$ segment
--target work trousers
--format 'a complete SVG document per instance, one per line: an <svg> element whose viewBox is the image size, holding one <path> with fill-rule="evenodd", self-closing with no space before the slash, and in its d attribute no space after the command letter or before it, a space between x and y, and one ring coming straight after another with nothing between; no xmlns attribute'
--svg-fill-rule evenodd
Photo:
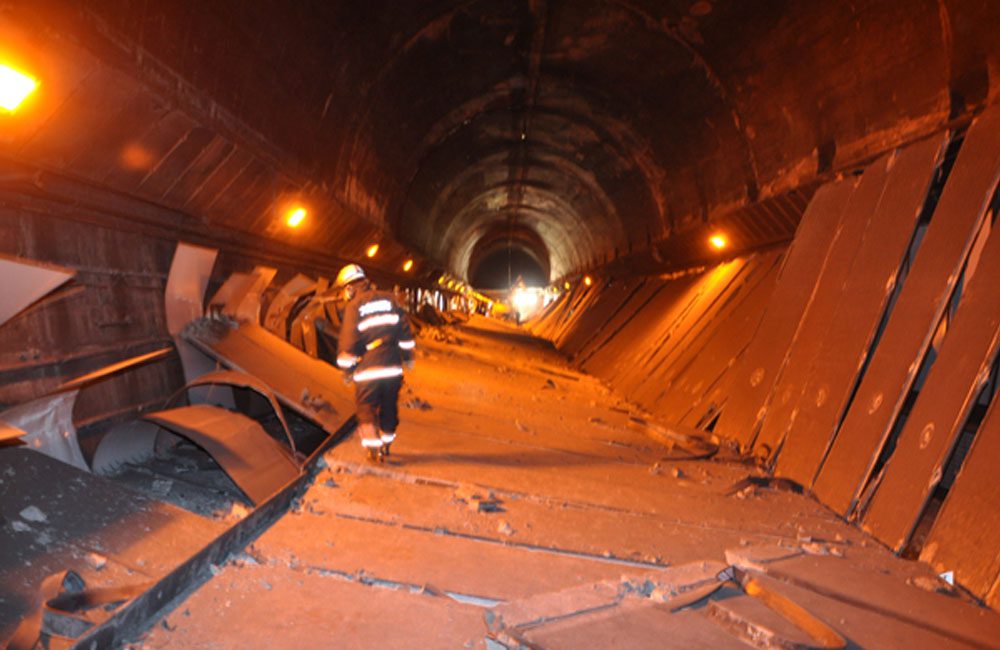
<svg viewBox="0 0 1000 650"><path fill-rule="evenodd" d="M392 377L390 378L356 383L355 393L357 417L359 424L373 424L378 429L386 433L395 433L398 425L398 396L402 382L402 377Z"/></svg>

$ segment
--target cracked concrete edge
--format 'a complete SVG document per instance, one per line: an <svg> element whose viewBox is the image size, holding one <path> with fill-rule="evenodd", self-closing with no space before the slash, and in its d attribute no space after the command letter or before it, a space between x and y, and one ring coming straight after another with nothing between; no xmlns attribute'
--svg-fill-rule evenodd
<svg viewBox="0 0 1000 650"><path fill-rule="evenodd" d="M484 619L489 633L495 635L511 632L516 636L524 630L560 620L576 617L615 607L627 598L647 599L652 602L663 603L675 609L689 605L711 594L729 578L728 567L721 562L703 561L655 571L623 575L617 580L605 580L502 604L484 613Z"/></svg>

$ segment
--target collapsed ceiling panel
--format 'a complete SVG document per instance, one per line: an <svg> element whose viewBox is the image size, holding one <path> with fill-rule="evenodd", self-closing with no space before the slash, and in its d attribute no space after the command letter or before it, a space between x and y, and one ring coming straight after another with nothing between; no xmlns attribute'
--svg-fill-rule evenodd
<svg viewBox="0 0 1000 650"><path fill-rule="evenodd" d="M0 256L0 277L5 278L0 288L0 326L37 300L73 277L74 270L48 265L43 265L33 261L8 258Z"/></svg>

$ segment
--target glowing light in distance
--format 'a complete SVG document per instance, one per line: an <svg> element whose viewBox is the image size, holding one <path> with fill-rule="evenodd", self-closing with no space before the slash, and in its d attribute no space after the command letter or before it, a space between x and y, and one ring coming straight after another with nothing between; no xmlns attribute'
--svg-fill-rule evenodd
<svg viewBox="0 0 1000 650"><path fill-rule="evenodd" d="M725 236L721 234L716 234L709 238L710 245L717 250L722 250L727 246L728 242Z"/></svg>
<svg viewBox="0 0 1000 650"><path fill-rule="evenodd" d="M0 64L0 107L9 112L15 111L25 98L33 92L38 86L37 80L10 67Z"/></svg>
<svg viewBox="0 0 1000 650"><path fill-rule="evenodd" d="M540 300L538 289L519 287L512 291L511 301L514 308L522 317L529 316L538 309Z"/></svg>
<svg viewBox="0 0 1000 650"><path fill-rule="evenodd" d="M565 281L563 286L564 290L566 290L568 291L571 287L570 283L567 281Z"/></svg>
<svg viewBox="0 0 1000 650"><path fill-rule="evenodd" d="M445 281L445 279L443 276L438 279L438 284L440 285L444 285Z"/></svg>
<svg viewBox="0 0 1000 650"><path fill-rule="evenodd" d="M592 278L588 275L583 278L583 281L586 286L591 286L593 282Z"/></svg>
<svg viewBox="0 0 1000 650"><path fill-rule="evenodd" d="M406 260L402 267L404 272L410 272L413 267L414 263L412 259L407 259L409 260Z"/></svg>
<svg viewBox="0 0 1000 650"><path fill-rule="evenodd" d="M368 258L372 258L378 253L379 249L379 244L376 243L369 246L366 250L366 255Z"/></svg>
<svg viewBox="0 0 1000 650"><path fill-rule="evenodd" d="M298 228L304 221L307 215L306 209L302 207L297 207L288 211L285 221L286 225L291 228Z"/></svg>

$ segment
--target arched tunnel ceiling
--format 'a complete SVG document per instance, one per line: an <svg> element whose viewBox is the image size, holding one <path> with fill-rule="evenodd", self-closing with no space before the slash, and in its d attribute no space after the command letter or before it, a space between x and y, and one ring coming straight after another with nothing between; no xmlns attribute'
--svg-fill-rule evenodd
<svg viewBox="0 0 1000 650"><path fill-rule="evenodd" d="M115 66L124 51L147 77L165 68L233 115L313 187L328 191L347 212L336 219L358 219L449 271L464 277L507 238L556 278L592 268L694 231L718 215L802 186L831 171L856 165L881 151L938 129L993 100L1000 58L989 26L1000 23L1000 7L988 0L865 0L833 3L717 0L430 0L403 6L390 0L346 1L217 0L209 3L150 3L143 0L85 0L79 3L44 0L17 15L86 43ZM198 97L187 104L198 111Z"/></svg>

